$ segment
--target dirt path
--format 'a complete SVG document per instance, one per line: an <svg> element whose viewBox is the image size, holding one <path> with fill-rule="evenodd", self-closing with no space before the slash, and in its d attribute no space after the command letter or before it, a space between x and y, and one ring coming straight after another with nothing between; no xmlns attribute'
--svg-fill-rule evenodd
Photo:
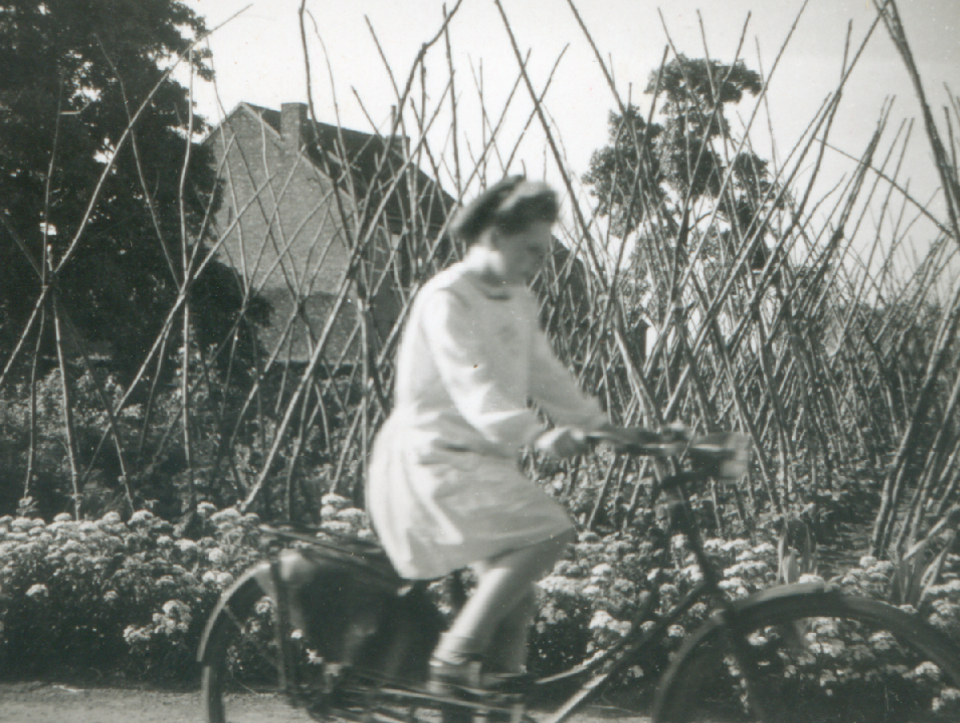
<svg viewBox="0 0 960 723"><path fill-rule="evenodd" d="M78 687L67 685L28 683L26 684L0 684L0 720L4 723L202 723L199 692L173 692L152 690ZM297 723L311 719L272 700L250 697L244 703L244 716L237 721Z"/></svg>
<svg viewBox="0 0 960 723"><path fill-rule="evenodd" d="M33 683L0 684L0 720L4 723L202 723L199 691L177 692L137 689L83 687L59 684ZM308 723L311 719L301 712L292 709L277 701L261 697L245 696L241 715L235 719L239 723ZM609 711L594 709L574 718L573 723L647 723L648 719L616 714Z"/></svg>

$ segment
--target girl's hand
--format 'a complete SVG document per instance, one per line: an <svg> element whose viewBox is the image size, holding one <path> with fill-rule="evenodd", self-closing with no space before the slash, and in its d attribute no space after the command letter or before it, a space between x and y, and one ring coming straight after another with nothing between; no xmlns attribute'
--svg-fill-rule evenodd
<svg viewBox="0 0 960 723"><path fill-rule="evenodd" d="M588 432L588 439L605 442L620 450L629 453L648 454L661 457L683 454L691 437L690 430L681 424L671 424L659 432L640 427L632 427L624 428L605 423Z"/></svg>
<svg viewBox="0 0 960 723"><path fill-rule="evenodd" d="M586 433L578 427L568 426L559 426L546 431L539 436L534 442L534 448L543 453L559 458L574 456L585 452L590 448Z"/></svg>
<svg viewBox="0 0 960 723"><path fill-rule="evenodd" d="M656 440L656 435L638 427L630 428L619 427L607 422L596 427L589 432L597 440L609 443L615 448L629 448Z"/></svg>
<svg viewBox="0 0 960 723"><path fill-rule="evenodd" d="M681 423L671 423L664 428L660 435L660 439L664 447L664 454L669 455L678 455L682 453L692 438L692 430Z"/></svg>

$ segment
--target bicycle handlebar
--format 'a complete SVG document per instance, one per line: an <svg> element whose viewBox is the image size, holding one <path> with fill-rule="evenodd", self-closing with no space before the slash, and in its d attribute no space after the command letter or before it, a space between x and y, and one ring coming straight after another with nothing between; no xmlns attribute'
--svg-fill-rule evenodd
<svg viewBox="0 0 960 723"><path fill-rule="evenodd" d="M641 456L665 457L682 454L690 439L684 430L671 429L663 433L658 433L642 427L631 427L629 428L614 428L591 431L586 436L586 441L593 445L604 443L608 444L619 452Z"/></svg>
<svg viewBox="0 0 960 723"><path fill-rule="evenodd" d="M704 474L727 480L736 479L743 476L747 470L751 446L750 438L744 434L729 432L705 435L691 439L684 429L669 429L663 433L658 433L642 428L625 428L616 430L591 432L586 438L592 443L606 443L623 453L662 458L681 455L685 452L690 459L695 469Z"/></svg>

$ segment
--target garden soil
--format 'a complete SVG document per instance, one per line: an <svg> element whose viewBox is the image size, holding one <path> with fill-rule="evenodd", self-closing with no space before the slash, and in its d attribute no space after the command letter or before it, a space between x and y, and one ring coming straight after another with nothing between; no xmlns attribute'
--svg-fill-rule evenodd
<svg viewBox="0 0 960 723"><path fill-rule="evenodd" d="M131 688L92 687L33 682L0 684L0 723L203 723L199 694L196 690L186 692ZM281 702L251 695L243 697L240 715L230 715L238 723L272 723L276 721L287 723L308 723L311 719L304 713L289 708ZM648 723L649 719L641 718L614 710L596 708L574 717L573 723Z"/></svg>

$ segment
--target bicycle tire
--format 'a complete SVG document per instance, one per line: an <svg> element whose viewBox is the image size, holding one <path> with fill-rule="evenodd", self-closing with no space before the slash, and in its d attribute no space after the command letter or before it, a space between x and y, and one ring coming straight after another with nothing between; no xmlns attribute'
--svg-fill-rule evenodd
<svg viewBox="0 0 960 723"><path fill-rule="evenodd" d="M199 654L201 666L201 698L206 723L238 723L243 720L244 709L250 710L252 700L258 708L269 708L272 717L287 714L290 720L303 720L287 703L280 680L273 618L275 607L250 571L242 576L222 597L208 622Z"/></svg>
<svg viewBox="0 0 960 723"><path fill-rule="evenodd" d="M262 720L264 713L249 714L249 707L269 708L271 720L336 720L395 721L399 707L408 718L414 708L430 706L403 694L403 688L425 680L427 661L441 626L440 614L422 593L412 589L401 595L366 586L355 569L331 568L301 591L302 610L311 612L300 621L304 631L289 625L284 627L291 670L286 671L289 686L281 680L276 602L260 582L269 579L269 563L263 563L244 573L222 597L208 621L198 657L201 664L202 703L207 723L238 723L244 720Z"/></svg>
<svg viewBox="0 0 960 723"><path fill-rule="evenodd" d="M957 720L960 679L960 649L948 636L904 610L872 599L845 596L821 583L781 587L736 603L735 608L753 676L750 692L731 655L730 628L719 616L707 622L685 642L667 670L658 689L653 714L655 723L730 723L734 722L793 723L902 723ZM760 703L762 714L747 708L750 695ZM944 684L955 690L938 699Z"/></svg>

